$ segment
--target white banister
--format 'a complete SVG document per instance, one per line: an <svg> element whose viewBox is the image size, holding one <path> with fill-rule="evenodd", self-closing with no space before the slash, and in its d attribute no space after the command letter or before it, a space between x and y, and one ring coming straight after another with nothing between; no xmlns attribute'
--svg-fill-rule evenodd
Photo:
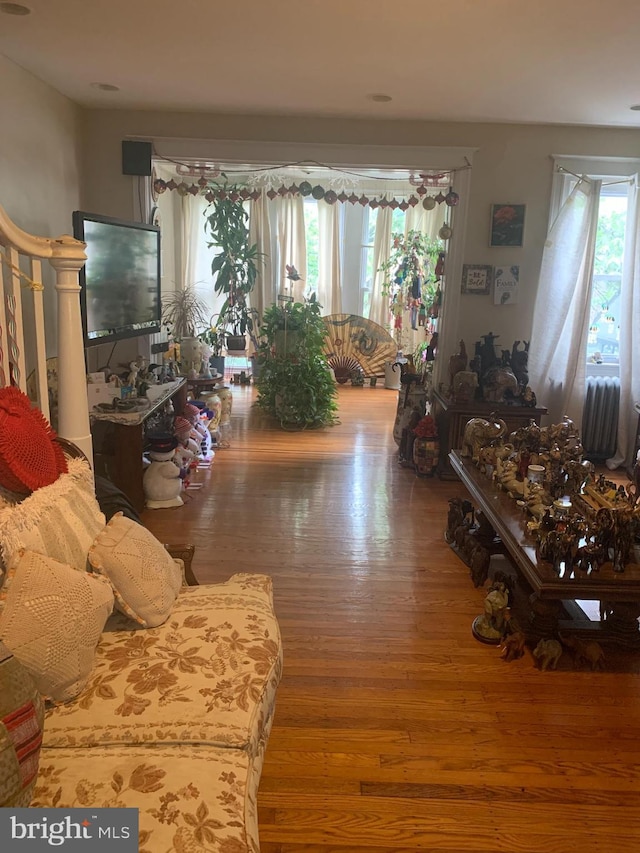
<svg viewBox="0 0 640 853"><path fill-rule="evenodd" d="M48 260L56 272L57 315L58 391L58 434L75 443L92 460L92 446L88 409L84 350L80 304L79 272L86 261L85 244L67 235L56 238L46 238L30 235L12 222L2 207L0 207L0 246L5 247L4 260L9 273L0 277L5 282L0 307L0 380L6 384L13 382L24 390L26 381L25 370L25 344L34 348L33 356L36 366L36 382L39 405L48 417L48 399L42 287L41 260ZM22 315L21 292L24 282L33 291L34 301L35 334L25 334ZM23 274L19 266L19 255L30 257L31 278ZM10 364L16 366L18 375L13 378L10 374ZM10 350L11 337L15 337L16 353Z"/></svg>

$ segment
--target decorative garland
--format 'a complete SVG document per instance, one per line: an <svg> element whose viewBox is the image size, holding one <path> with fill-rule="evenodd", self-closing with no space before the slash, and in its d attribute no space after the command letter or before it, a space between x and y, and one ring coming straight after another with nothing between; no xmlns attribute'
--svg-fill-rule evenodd
<svg viewBox="0 0 640 853"><path fill-rule="evenodd" d="M272 188L266 191L267 198L303 196L325 201L332 206L336 202L366 205L374 209L388 207L404 211L421 203L426 210L431 210L443 202L451 208L459 203L459 196L451 187L445 195L440 190L436 196L428 195L427 187L422 184L417 187L416 195L412 195L399 201L395 198L388 199L384 196L371 199L364 195L358 196L354 193L348 194L344 191L337 193L331 189L327 190L319 184L314 186L306 181L287 187L283 185L277 190ZM209 202L228 199L233 202L250 200L255 201L260 198L261 190L231 187L218 187L210 185L209 181L203 176L195 183L188 184L183 181L178 183L171 178L168 182L157 177L152 184L154 193L159 195L167 191L176 191L182 196L189 194L194 196L201 195Z"/></svg>

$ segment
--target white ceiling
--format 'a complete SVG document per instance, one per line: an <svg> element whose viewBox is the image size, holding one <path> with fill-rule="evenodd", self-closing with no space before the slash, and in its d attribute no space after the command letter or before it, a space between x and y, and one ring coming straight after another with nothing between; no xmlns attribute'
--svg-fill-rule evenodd
<svg viewBox="0 0 640 853"><path fill-rule="evenodd" d="M0 15L0 52L81 105L86 107L468 121L559 123L640 127L640 114L628 108L640 102L640 4L635 0L383 0L116 0L19 0L33 11L26 17ZM98 82L119 86L120 92L105 92L91 86ZM378 92L392 96L389 103L375 103L367 97Z"/></svg>

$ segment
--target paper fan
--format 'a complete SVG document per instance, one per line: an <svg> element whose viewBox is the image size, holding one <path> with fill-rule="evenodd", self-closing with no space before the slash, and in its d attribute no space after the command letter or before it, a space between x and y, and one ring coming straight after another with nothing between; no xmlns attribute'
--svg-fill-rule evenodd
<svg viewBox="0 0 640 853"><path fill-rule="evenodd" d="M361 369L366 377L384 375L384 366L387 361L395 362L397 355L397 345L387 330L369 319L353 314L333 314L323 318L329 332L324 345L324 352L328 363L334 371L337 381L342 384L350 380L353 370Z"/></svg>

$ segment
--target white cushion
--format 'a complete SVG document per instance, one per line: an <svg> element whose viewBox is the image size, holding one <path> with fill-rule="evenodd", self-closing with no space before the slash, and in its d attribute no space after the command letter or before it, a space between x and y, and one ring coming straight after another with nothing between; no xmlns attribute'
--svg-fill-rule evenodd
<svg viewBox="0 0 640 853"><path fill-rule="evenodd" d="M77 696L86 684L92 669L95 650L106 622L113 609L113 594L108 582L32 551L20 551L9 570L0 598L0 638L33 677L41 694L57 702L67 701Z"/></svg>
<svg viewBox="0 0 640 853"><path fill-rule="evenodd" d="M5 566L9 565L22 548L45 555L81 571L86 571L88 550L98 533L105 526L105 518L95 497L93 475L87 462L82 459L69 459L68 464L68 473L62 475L53 483L37 490L19 503L0 508L0 547Z"/></svg>
<svg viewBox="0 0 640 853"><path fill-rule="evenodd" d="M94 571L108 578L113 587L117 609L129 616L144 627L158 627L168 618L182 584L182 574L180 566L174 561L161 543L146 528L117 512L99 534L89 551L89 562Z"/></svg>

